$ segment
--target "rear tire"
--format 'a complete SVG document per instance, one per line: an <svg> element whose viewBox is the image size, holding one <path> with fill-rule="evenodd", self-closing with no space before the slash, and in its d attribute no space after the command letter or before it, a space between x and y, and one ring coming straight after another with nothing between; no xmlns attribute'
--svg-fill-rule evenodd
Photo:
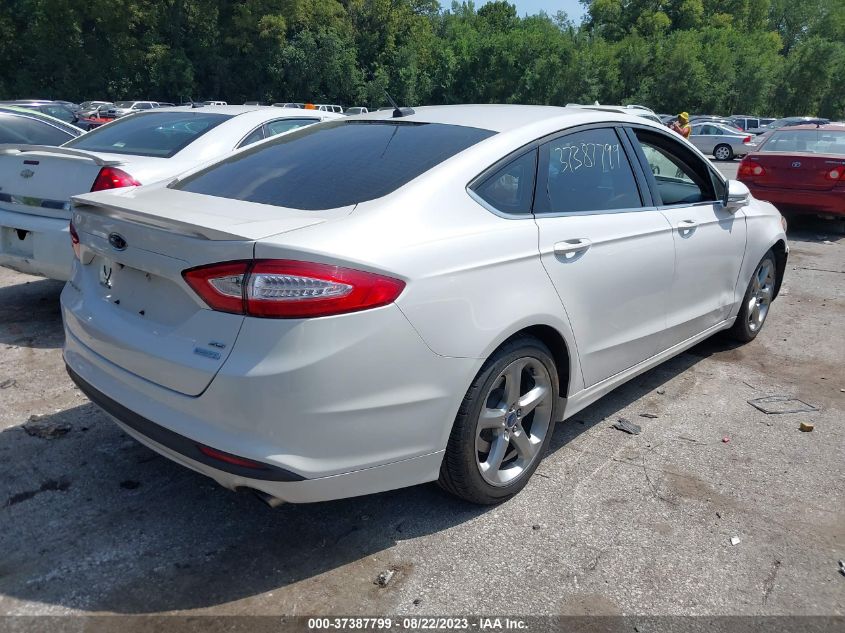
<svg viewBox="0 0 845 633"><path fill-rule="evenodd" d="M721 161L728 161L734 159L734 153L730 145L724 144L720 144L715 147L713 154L715 159Z"/></svg>
<svg viewBox="0 0 845 633"><path fill-rule="evenodd" d="M440 470L439 485L451 494L473 503L488 505L502 502L514 496L524 487L539 464L548 446L558 414L559 377L555 363L549 350L542 342L532 336L521 336L504 344L485 362L466 394L455 420Z"/></svg>
<svg viewBox="0 0 845 633"><path fill-rule="evenodd" d="M730 337L741 342L748 342L756 338L765 323L774 294L777 275L777 268L774 253L770 249L764 256L756 268L750 281L742 302L742 306L734 324L727 333Z"/></svg>

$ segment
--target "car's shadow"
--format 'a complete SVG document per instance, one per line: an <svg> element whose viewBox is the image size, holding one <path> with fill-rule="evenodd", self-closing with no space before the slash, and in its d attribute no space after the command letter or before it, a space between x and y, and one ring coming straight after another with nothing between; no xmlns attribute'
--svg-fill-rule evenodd
<svg viewBox="0 0 845 633"><path fill-rule="evenodd" d="M357 577L373 578L389 564L395 543L451 529L490 510L451 498L432 484L360 498L309 505L286 505L272 511L252 496L223 490L210 480L166 460L126 436L99 410L87 403L38 420L44 427L70 430L55 440L29 436L20 426L0 432L0 595L91 612L147 613L208 607L277 590L318 577L329 584L351 564ZM552 452L654 390L704 357L725 349L722 339L713 339L636 378L565 423L559 424L551 442Z"/></svg>
<svg viewBox="0 0 845 633"><path fill-rule="evenodd" d="M0 287L0 345L39 348L57 348L62 346L63 340L59 298L64 283L46 279L39 279L32 281L22 281L18 284Z"/></svg>

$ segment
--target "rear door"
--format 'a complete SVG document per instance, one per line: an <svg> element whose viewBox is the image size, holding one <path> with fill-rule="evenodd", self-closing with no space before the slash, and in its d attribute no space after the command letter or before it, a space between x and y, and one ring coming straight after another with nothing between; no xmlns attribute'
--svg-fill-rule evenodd
<svg viewBox="0 0 845 633"><path fill-rule="evenodd" d="M560 297L577 341L586 386L591 386L654 355L666 326L666 297L673 280L674 254L671 227L664 216L652 205L640 164L631 161L628 143L614 127L594 126L567 132L541 145L534 208L539 235L542 262Z"/></svg>
<svg viewBox="0 0 845 633"><path fill-rule="evenodd" d="M629 131L630 138L636 145L641 163L646 168L653 196L660 210L671 226L675 252L674 277L668 294L667 329L661 348L667 348L686 340L723 321L735 302L735 291L746 243L746 225L742 210L732 213L724 208L725 184L708 162L670 135L651 129L636 128Z"/></svg>
<svg viewBox="0 0 845 633"><path fill-rule="evenodd" d="M716 144L718 130L714 125L707 124L693 126L690 141L705 154L711 154Z"/></svg>

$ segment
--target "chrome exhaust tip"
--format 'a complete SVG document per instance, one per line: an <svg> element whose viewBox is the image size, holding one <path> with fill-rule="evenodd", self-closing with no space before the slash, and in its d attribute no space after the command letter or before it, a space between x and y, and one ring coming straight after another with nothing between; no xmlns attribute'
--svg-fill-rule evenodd
<svg viewBox="0 0 845 633"><path fill-rule="evenodd" d="M279 498L273 496L263 491L255 489L251 489L254 495L269 507L272 508L276 508L280 506L286 502Z"/></svg>

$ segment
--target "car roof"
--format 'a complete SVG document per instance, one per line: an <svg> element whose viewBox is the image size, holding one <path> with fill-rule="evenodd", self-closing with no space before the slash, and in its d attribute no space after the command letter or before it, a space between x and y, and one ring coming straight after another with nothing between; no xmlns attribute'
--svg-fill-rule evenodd
<svg viewBox="0 0 845 633"><path fill-rule="evenodd" d="M494 104L470 104L466 105L424 106L413 108L414 114L395 119L397 121L437 123L485 129L497 132L507 132L543 123L559 122L565 125L574 125L580 122L623 121L642 123L651 121L635 114L611 110L553 106ZM393 120L391 110L381 110L357 116L355 121L380 120Z"/></svg>
<svg viewBox="0 0 845 633"><path fill-rule="evenodd" d="M196 108L183 105L184 106L163 107L154 109L157 112L167 112L169 111L183 113L188 112L222 114L236 116L251 112L260 111L275 112L277 115L282 109L273 106L259 105L204 105Z"/></svg>
<svg viewBox="0 0 845 633"><path fill-rule="evenodd" d="M845 131L845 124L841 123L816 124L811 123L793 126L789 126L788 129L784 128L779 128L773 132L775 133L784 132L800 131L804 130L821 131Z"/></svg>

